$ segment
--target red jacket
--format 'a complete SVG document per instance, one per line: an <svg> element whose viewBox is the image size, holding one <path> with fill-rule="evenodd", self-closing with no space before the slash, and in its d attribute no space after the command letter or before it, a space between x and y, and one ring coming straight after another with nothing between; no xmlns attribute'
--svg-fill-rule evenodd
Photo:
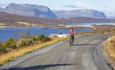
<svg viewBox="0 0 115 70"><path fill-rule="evenodd" d="M75 32L74 34L74 31L71 31L69 32L70 36L74 36Z"/></svg>

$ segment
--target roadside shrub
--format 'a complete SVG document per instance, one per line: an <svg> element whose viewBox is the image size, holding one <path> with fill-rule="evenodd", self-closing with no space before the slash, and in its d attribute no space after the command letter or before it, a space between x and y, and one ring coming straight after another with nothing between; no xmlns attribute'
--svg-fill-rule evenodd
<svg viewBox="0 0 115 70"><path fill-rule="evenodd" d="M104 45L105 47L104 51L105 49L105 53L106 53L110 63L110 65L111 63L114 68L115 66L115 36L113 36L109 38L105 41Z"/></svg>
<svg viewBox="0 0 115 70"><path fill-rule="evenodd" d="M36 41L36 37L35 36L31 36L30 38L32 41Z"/></svg>
<svg viewBox="0 0 115 70"><path fill-rule="evenodd" d="M13 49L14 49L18 48L16 44L16 41L12 40L14 39L9 39L5 44L5 48L9 51Z"/></svg>
<svg viewBox="0 0 115 70"><path fill-rule="evenodd" d="M39 41L44 42L52 39L49 38L49 37L42 35L39 36Z"/></svg>
<svg viewBox="0 0 115 70"><path fill-rule="evenodd" d="M38 44L42 42L45 42L51 40L49 37L42 35L38 36L32 36L26 39L21 39L17 41L16 41L12 39L10 39L5 43L4 44L0 43L0 53L3 52L8 52L12 50L22 48L27 47L31 45Z"/></svg>
<svg viewBox="0 0 115 70"><path fill-rule="evenodd" d="M31 44L37 44L38 42L38 37L36 36L32 36L31 38L30 36Z"/></svg>
<svg viewBox="0 0 115 70"><path fill-rule="evenodd" d="M26 43L24 39L21 39L17 41L17 44L18 48L22 48L26 46Z"/></svg>
<svg viewBox="0 0 115 70"><path fill-rule="evenodd" d="M7 52L5 50L5 46L0 42L0 53L5 52Z"/></svg>
<svg viewBox="0 0 115 70"><path fill-rule="evenodd" d="M31 38L29 39L22 39L17 42L17 46L20 48L26 47L32 45L36 43L34 43L35 41Z"/></svg>
<svg viewBox="0 0 115 70"><path fill-rule="evenodd" d="M33 44L33 40L32 39L28 39L24 41L26 42L26 46L29 46Z"/></svg>
<svg viewBox="0 0 115 70"><path fill-rule="evenodd" d="M112 36L112 37L108 39L107 46L115 48L115 36Z"/></svg>
<svg viewBox="0 0 115 70"><path fill-rule="evenodd" d="M45 41L50 41L51 39L50 38L46 36L45 39Z"/></svg>
<svg viewBox="0 0 115 70"><path fill-rule="evenodd" d="M2 43L0 41L0 47L2 47Z"/></svg>

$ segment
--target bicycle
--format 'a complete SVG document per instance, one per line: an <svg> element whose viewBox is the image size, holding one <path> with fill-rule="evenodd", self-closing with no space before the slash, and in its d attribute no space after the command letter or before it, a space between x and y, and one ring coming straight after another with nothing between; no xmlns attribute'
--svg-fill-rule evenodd
<svg viewBox="0 0 115 70"><path fill-rule="evenodd" d="M74 43L74 38L70 37L70 47L72 47Z"/></svg>

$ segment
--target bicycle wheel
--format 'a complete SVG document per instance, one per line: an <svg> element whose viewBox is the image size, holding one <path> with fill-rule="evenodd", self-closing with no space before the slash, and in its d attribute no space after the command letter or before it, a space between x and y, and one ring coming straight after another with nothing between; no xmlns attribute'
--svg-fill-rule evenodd
<svg viewBox="0 0 115 70"><path fill-rule="evenodd" d="M70 39L70 47L74 46L73 45L73 41L74 40Z"/></svg>

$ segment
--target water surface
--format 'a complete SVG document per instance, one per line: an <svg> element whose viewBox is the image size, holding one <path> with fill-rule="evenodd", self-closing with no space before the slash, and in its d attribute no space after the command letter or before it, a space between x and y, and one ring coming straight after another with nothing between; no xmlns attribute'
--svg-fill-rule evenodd
<svg viewBox="0 0 115 70"><path fill-rule="evenodd" d="M43 35L47 36L51 34L61 34L59 33L65 34L66 32L66 34L70 31L67 29L60 29L46 28L41 28L35 27L27 28L13 27L6 27L8 28L0 29L0 41L3 42L7 41L9 38L12 38L16 40L23 37L30 36L34 36L43 34ZM89 32L92 30L90 29L78 29L74 31L77 33L82 32Z"/></svg>

